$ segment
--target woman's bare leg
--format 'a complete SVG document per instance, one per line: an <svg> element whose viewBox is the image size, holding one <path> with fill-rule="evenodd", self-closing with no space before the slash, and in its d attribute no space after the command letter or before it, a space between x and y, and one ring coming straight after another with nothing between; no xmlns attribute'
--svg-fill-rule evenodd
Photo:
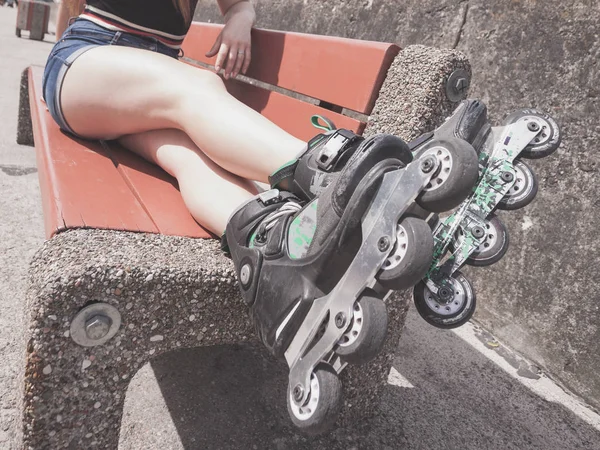
<svg viewBox="0 0 600 450"><path fill-rule="evenodd" d="M67 72L62 89L61 102L66 120L73 130L84 137L106 139L152 130L174 128L184 131L205 154L221 167L244 178L266 182L268 175L297 155L305 144L228 94L221 79L215 73L193 67L158 53L118 46L101 46L90 50L79 57Z"/></svg>
<svg viewBox="0 0 600 450"><path fill-rule="evenodd" d="M177 179L184 202L195 220L217 235L221 235L224 231L229 217L238 206L252 197L258 192L253 183L227 172L204 155L187 135L181 131L173 129L164 129L145 132L123 136L118 140L122 145L161 167L167 172ZM218 192L218 198L214 197Z"/></svg>

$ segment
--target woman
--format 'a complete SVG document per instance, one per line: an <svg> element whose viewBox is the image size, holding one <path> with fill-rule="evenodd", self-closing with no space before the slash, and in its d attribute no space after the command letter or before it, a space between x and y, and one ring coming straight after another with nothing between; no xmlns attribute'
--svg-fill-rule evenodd
<svg viewBox="0 0 600 450"><path fill-rule="evenodd" d="M360 221L384 173L409 163L413 156L404 142L392 136L379 136L366 140L344 129L317 136L308 143L295 138L228 94L219 75L177 61L180 46L188 29L197 0L89 0L82 15L66 29L50 54L44 74L44 96L50 113L63 130L85 139L116 140L129 150L158 165L177 179L184 200L194 219L217 235L225 234L245 301L250 307L259 336L274 355L282 356L295 338L315 299L324 295L340 280L360 245ZM216 0L225 18L225 26L207 56L217 56L215 67L226 79L246 71L251 61L251 30L256 17L251 3L246 0ZM69 10L81 8L80 0L62 0L57 29L63 30ZM257 196L251 180L266 182L279 189ZM296 402L296 420L309 420L301 408L309 394L308 387ZM411 268L411 283L416 283L424 274L431 259L426 259L420 268ZM378 351L383 341L374 346Z"/></svg>
<svg viewBox="0 0 600 450"><path fill-rule="evenodd" d="M122 145L159 165L178 180L183 199L196 220L211 231L221 234L233 209L254 195L254 187L243 178L264 181L277 168L293 158L306 145L229 95L218 75L209 71L196 69L176 60L181 42L189 26L196 0L178 0L181 14L170 0L133 1L89 0L83 15L71 25L52 52L47 65L44 93L50 112L64 130L87 139L118 139ZM217 70L223 67L226 79L246 70L250 62L250 31L256 18L250 1L217 0L227 23L209 55L217 55ZM222 192L219 202L210 201L210 191ZM60 8L64 11L77 0L64 0ZM156 51L139 51L139 48L151 49ZM58 21L65 22L64 12Z"/></svg>

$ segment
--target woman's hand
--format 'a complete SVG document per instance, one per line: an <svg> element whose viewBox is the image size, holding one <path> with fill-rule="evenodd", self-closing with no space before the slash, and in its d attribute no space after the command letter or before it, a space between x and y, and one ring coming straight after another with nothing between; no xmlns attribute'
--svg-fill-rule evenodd
<svg viewBox="0 0 600 450"><path fill-rule="evenodd" d="M226 24L216 40L210 51L205 56L210 57L217 55L215 66L216 71L219 72L223 67L225 80L236 76L241 72L245 74L251 61L251 29L254 24L255 16L252 4L248 1L241 1L233 2L230 0L217 0L224 14Z"/></svg>

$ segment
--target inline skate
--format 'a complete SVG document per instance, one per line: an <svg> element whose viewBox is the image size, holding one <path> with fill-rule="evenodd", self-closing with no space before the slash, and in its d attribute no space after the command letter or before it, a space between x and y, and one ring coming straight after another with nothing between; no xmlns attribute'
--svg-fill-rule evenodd
<svg viewBox="0 0 600 450"><path fill-rule="evenodd" d="M339 375L346 365L366 363L378 354L384 343L387 330L387 313L385 303L391 291L410 288L424 276L431 265L434 245L430 226L417 214L423 211L447 211L457 206L469 195L478 177L478 156L470 142L454 135L438 133L420 144L418 154L413 154L405 142L391 135L378 135L366 139L346 130L332 130L314 137L297 159L277 171L271 176L272 189L261 194L240 207L229 219L223 242L233 260L243 298L249 307L257 335L274 356L285 358L290 370L287 397L288 411L294 424L310 435L321 433L334 423L342 406L342 389Z"/></svg>
<svg viewBox="0 0 600 450"><path fill-rule="evenodd" d="M426 276L414 287L413 296L417 311L429 323L440 328L455 328L467 322L473 314L476 306L476 296L472 285L459 269L465 264L476 266L488 266L500 260L508 250L509 238L507 229L495 214L495 210L515 210L524 207L533 201L538 191L538 183L532 170L522 158L537 159L550 155L559 147L561 139L559 127L550 116L532 109L523 109L514 112L507 117L503 126L492 128L487 119L485 105L479 101L467 100L460 105L459 110L469 111L478 116L479 130L463 137L471 142L479 155L479 177L471 195L447 218L434 221L434 257ZM455 129L460 135L461 131L451 119L440 128L438 132L448 128ZM419 144L414 150L418 154Z"/></svg>

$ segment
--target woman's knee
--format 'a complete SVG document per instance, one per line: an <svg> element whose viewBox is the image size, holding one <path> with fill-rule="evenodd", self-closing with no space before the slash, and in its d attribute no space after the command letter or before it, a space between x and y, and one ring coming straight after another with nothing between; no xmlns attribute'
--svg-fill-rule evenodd
<svg viewBox="0 0 600 450"><path fill-rule="evenodd" d="M214 72L207 70L200 69L197 72L198 77L202 80L202 83L206 83L207 86L213 88L213 89L226 90L223 80L219 75Z"/></svg>
<svg viewBox="0 0 600 450"><path fill-rule="evenodd" d="M220 76L215 73L208 70L193 68L194 70L187 72L185 77L171 86L178 91L172 97L179 107L191 106L195 110L201 105L208 105L216 96L229 95L223 81Z"/></svg>

